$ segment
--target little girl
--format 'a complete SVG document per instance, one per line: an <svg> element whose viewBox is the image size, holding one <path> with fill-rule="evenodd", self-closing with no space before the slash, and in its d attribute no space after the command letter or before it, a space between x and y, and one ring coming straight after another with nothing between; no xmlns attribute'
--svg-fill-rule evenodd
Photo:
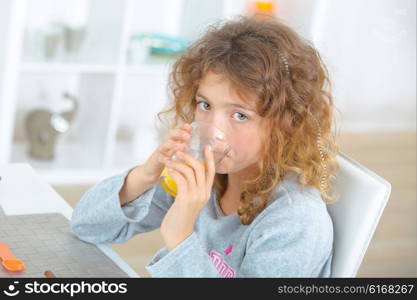
<svg viewBox="0 0 417 300"><path fill-rule="evenodd" d="M159 228L166 246L155 254L145 267L152 277L330 277L333 249L333 225L325 204L333 201L331 180L339 169L335 157L339 149L331 132L334 105L331 94L325 87L330 84L327 71L317 51L291 29L275 19L257 19L253 17L240 17L213 26L176 61L170 76L170 88L173 100L172 107L158 114L173 113L169 134L145 163L98 183L83 195L75 208L71 222L71 230L79 239L92 243L121 243L138 234ZM225 132L232 149L219 166L215 166L212 151L205 148L206 167L186 152L193 120L208 122ZM179 188L175 198L166 192L159 183L159 177L165 166ZM181 161L171 160L173 153Z"/></svg>

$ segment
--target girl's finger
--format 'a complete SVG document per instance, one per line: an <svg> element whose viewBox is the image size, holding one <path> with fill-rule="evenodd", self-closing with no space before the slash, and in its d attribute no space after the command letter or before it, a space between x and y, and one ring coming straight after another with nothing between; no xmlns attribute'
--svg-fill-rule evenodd
<svg viewBox="0 0 417 300"><path fill-rule="evenodd" d="M168 174L175 182L177 186L178 191L177 194L180 193L187 193L188 191L188 186L187 181L182 174L181 174L175 170L170 168L167 169Z"/></svg>
<svg viewBox="0 0 417 300"><path fill-rule="evenodd" d="M160 149L160 153L163 155L171 157L175 151L183 151L185 147L185 144L180 142L177 142L173 140L169 140L162 144L162 145Z"/></svg>
<svg viewBox="0 0 417 300"><path fill-rule="evenodd" d="M185 123L181 125L180 128L189 132L191 132L192 128L190 124L189 123Z"/></svg>
<svg viewBox="0 0 417 300"><path fill-rule="evenodd" d="M175 151L188 151L188 144L191 137L191 131L192 127L186 122L182 127L175 128L160 146L160 152L164 155L171 157Z"/></svg>
<svg viewBox="0 0 417 300"><path fill-rule="evenodd" d="M197 187L203 187L205 184L205 179L206 179L204 167L202 163L191 155L187 153L181 152L176 152L176 157L178 157L180 161L182 161L189 165L193 170Z"/></svg>
<svg viewBox="0 0 417 300"><path fill-rule="evenodd" d="M190 137L190 133L186 132L183 130L179 130L177 131L169 137L170 140L183 142L187 141Z"/></svg>
<svg viewBox="0 0 417 300"><path fill-rule="evenodd" d="M188 188L192 189L191 188L196 186L196 180L193 169L190 167L180 162L172 161L173 160L169 160L165 163L168 168L172 168L173 169L179 173L185 178L187 182Z"/></svg>
<svg viewBox="0 0 417 300"><path fill-rule="evenodd" d="M178 140L182 141L190 137L192 127L187 123L183 124L183 125L176 128L172 130L169 136L169 138L175 140L173 141L178 141Z"/></svg>
<svg viewBox="0 0 417 300"><path fill-rule="evenodd" d="M207 145L205 149L206 173L205 171L206 179L206 181L208 190L211 190L212 185L213 185L215 174L215 166L214 155L210 145Z"/></svg>

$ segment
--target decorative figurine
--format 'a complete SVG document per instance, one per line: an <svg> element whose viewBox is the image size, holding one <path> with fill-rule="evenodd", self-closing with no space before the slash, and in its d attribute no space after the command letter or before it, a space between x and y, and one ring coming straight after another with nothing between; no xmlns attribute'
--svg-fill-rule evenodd
<svg viewBox="0 0 417 300"><path fill-rule="evenodd" d="M56 113L43 109L35 109L28 114L25 121L27 135L29 142L29 153L31 157L42 159L50 159L54 158L55 146L58 135L68 131L70 123L73 119L78 109L78 99L74 96L66 92L63 95L64 98L70 100L73 104L70 110L60 113Z"/></svg>

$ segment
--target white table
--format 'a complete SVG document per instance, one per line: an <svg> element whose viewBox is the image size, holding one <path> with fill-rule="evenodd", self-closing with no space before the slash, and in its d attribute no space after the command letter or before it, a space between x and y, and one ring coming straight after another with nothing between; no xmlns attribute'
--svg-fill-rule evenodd
<svg viewBox="0 0 417 300"><path fill-rule="evenodd" d="M41 213L61 213L70 221L73 209L63 198L59 196L54 189L36 175L35 171L29 164L23 163L15 163L11 164L0 164L0 196L0 205L6 215L36 214ZM112 248L104 244L98 244L97 247L121 268L125 272L131 277L140 277Z"/></svg>

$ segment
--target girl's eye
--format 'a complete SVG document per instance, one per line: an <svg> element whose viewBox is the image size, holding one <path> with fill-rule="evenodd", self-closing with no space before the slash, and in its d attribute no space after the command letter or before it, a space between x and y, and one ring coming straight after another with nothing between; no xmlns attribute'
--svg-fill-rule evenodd
<svg viewBox="0 0 417 300"><path fill-rule="evenodd" d="M209 106L209 104L203 101L198 101L197 104L198 107L199 105L201 109L202 105L201 107L200 104L205 104ZM205 110L204 108L203 110Z"/></svg>
<svg viewBox="0 0 417 300"><path fill-rule="evenodd" d="M208 110L209 105L210 106L207 102L203 101L197 101L196 105L201 109L204 111ZM247 117L247 116L239 112L237 112L233 114L233 115L237 114L238 116L237 120L240 121L244 121L250 118Z"/></svg>
<svg viewBox="0 0 417 300"><path fill-rule="evenodd" d="M234 114L237 114L241 116L242 116L242 118L238 118L239 121L243 121L247 119L248 119L248 117L241 113L237 112Z"/></svg>

